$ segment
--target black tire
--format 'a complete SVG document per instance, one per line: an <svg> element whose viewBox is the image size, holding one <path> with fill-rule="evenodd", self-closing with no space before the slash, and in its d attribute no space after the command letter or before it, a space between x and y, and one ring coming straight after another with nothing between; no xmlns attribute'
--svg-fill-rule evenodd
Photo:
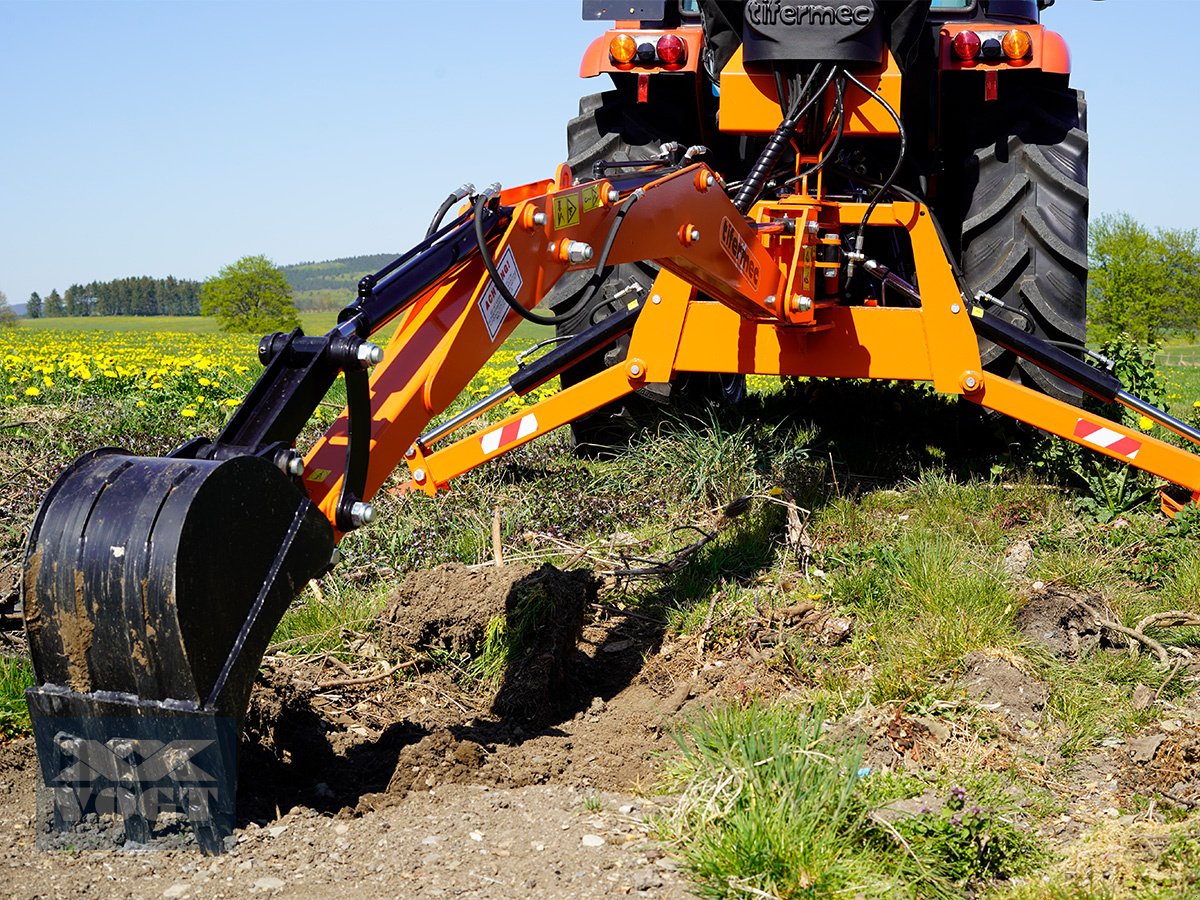
<svg viewBox="0 0 1200 900"><path fill-rule="evenodd" d="M582 97L578 115L567 126L568 162L576 181L593 180L595 161L637 161L655 159L664 143L675 140L686 146L698 142L698 126L694 118L696 103L691 80L652 85L652 102L640 104L627 92L620 89ZM679 379L674 385L654 384L578 419L570 425L575 450L583 455L604 455L625 444L640 424L653 417L674 396L717 402L737 402L744 396L745 385L743 376L694 375ZM571 336L597 323L635 300L644 299L659 270L652 262L618 264L593 302L556 326L556 337ZM561 385L568 387L624 360L630 340L626 336L562 373ZM584 272L562 280L547 300L552 311L562 314L567 298L589 277Z"/></svg>
<svg viewBox="0 0 1200 900"><path fill-rule="evenodd" d="M1026 330L1051 341L1082 345L1086 336L1087 234L1088 213L1086 103L1082 92L1055 85L1039 84L1035 90L1013 91L1005 106L987 104L972 128L975 140L966 157L961 232L961 269L972 291L986 291L1023 315L999 313ZM1078 404L1081 392L988 341L981 341L981 352L985 369Z"/></svg>

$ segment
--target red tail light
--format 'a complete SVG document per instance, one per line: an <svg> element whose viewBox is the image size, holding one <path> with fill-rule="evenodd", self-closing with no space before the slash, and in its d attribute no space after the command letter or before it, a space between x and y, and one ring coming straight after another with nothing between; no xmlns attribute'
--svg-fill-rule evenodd
<svg viewBox="0 0 1200 900"><path fill-rule="evenodd" d="M686 59L686 45L679 36L672 34L666 34L659 38L656 45L657 55L665 65L671 66L682 64Z"/></svg>
<svg viewBox="0 0 1200 900"><path fill-rule="evenodd" d="M979 37L974 31L964 30L955 35L952 44L955 55L962 61L974 61L979 55L982 43Z"/></svg>

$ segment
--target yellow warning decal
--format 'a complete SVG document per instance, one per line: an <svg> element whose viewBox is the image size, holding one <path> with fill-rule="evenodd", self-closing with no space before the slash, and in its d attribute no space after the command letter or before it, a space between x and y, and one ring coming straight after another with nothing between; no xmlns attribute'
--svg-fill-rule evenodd
<svg viewBox="0 0 1200 900"><path fill-rule="evenodd" d="M579 193L571 193L554 198L554 226L556 230L580 224L581 209Z"/></svg>
<svg viewBox="0 0 1200 900"><path fill-rule="evenodd" d="M592 184L583 188L582 193L582 211L586 213L591 211L600 205L600 189L598 184Z"/></svg>
<svg viewBox="0 0 1200 900"><path fill-rule="evenodd" d="M324 483L328 477L332 474L332 470L322 469L316 469L308 476L306 480L318 483Z"/></svg>

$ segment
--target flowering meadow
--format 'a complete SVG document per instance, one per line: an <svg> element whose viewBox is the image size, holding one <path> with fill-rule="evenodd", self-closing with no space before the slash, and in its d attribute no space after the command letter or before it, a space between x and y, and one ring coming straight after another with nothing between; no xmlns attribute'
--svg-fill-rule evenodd
<svg viewBox="0 0 1200 900"><path fill-rule="evenodd" d="M117 331L67 331L15 328L0 331L0 407L37 405L56 406L87 398L99 398L131 404L165 416L221 421L239 403L263 369L257 358L257 338L243 334L162 332L139 330ZM458 408L490 393L505 382L516 365L515 358L521 347L504 347L493 356L454 406ZM527 397L510 399L505 414L554 392L557 383L551 382ZM318 419L326 423L336 415L340 390L318 412Z"/></svg>

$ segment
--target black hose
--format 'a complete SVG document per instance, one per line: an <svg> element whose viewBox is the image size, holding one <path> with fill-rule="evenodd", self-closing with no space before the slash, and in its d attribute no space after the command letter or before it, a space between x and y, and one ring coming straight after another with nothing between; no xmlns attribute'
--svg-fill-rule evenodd
<svg viewBox="0 0 1200 900"><path fill-rule="evenodd" d="M836 125L836 135L828 150L823 154L821 159L795 176L784 181L783 185L791 185L813 175L825 166L827 162L833 158L839 146L845 130L845 112L844 107L845 85L845 73L841 72L836 84L837 92L834 114Z"/></svg>
<svg viewBox="0 0 1200 900"><path fill-rule="evenodd" d="M425 237L430 238L438 231L445 216L453 205L474 193L475 189L472 184L467 183L449 194L438 208L427 230Z"/></svg>
<svg viewBox="0 0 1200 900"><path fill-rule="evenodd" d="M781 156L792 138L799 123L811 108L822 96L836 70L831 69L822 86L805 99L821 68L817 65L796 98L793 111L776 129L733 200L733 204L741 213L746 214L757 199Z"/></svg>
<svg viewBox="0 0 1200 900"><path fill-rule="evenodd" d="M500 295L513 311L528 321L542 325L557 325L571 318L593 301L603 284L612 273L613 267L607 265L607 260L624 218L634 203L645 193L639 188L628 197L618 210L604 242L592 276L582 288L569 298L567 311L547 316L538 315L525 308L506 286L497 268L483 231L483 212L490 198L482 194L476 199L474 207L474 230L481 257L490 279Z"/></svg>
<svg viewBox="0 0 1200 900"><path fill-rule="evenodd" d="M900 140L900 149L896 163L891 172L879 188L867 208L862 219L855 245L855 253L861 255L863 246L866 227L871 215L886 192L890 190L904 163L907 151L907 136L901 119L894 109L882 96L859 80L851 72L846 72L846 77L858 87L880 103L893 119L898 129ZM853 275L854 260L852 257L849 268L849 277Z"/></svg>

